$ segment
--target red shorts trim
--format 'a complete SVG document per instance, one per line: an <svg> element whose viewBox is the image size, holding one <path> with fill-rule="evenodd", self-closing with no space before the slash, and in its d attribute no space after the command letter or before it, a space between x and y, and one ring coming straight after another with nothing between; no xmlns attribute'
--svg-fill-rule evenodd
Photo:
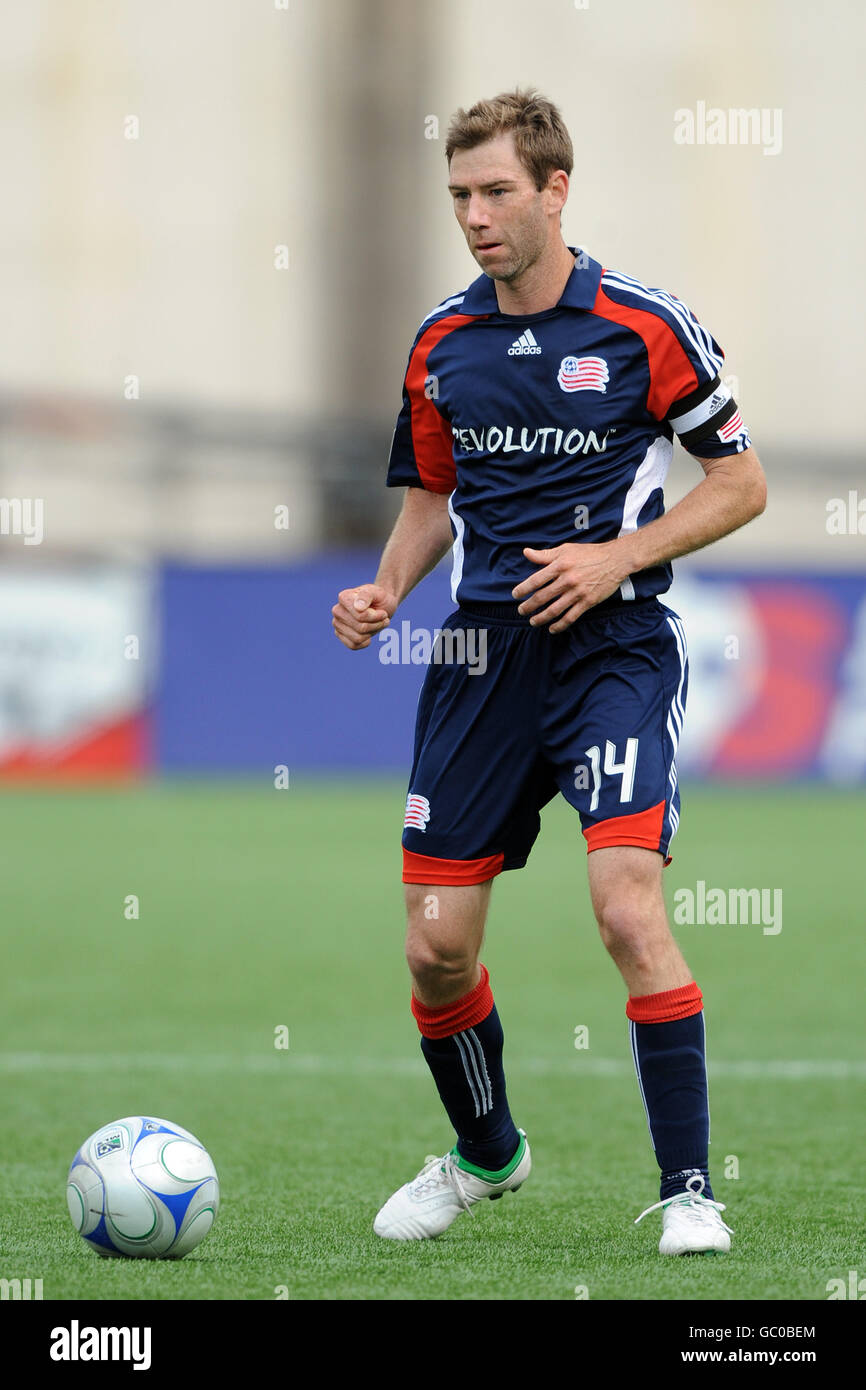
<svg viewBox="0 0 866 1390"><path fill-rule="evenodd" d="M606 847L633 845L659 851L666 805L664 800L653 807L641 812L608 819L587 827L582 832L587 841L587 852Z"/></svg>
<svg viewBox="0 0 866 1390"><path fill-rule="evenodd" d="M460 860L442 859L423 855L407 850L404 846L402 882L430 885L465 886L482 883L498 875L503 870L504 853L473 860Z"/></svg>

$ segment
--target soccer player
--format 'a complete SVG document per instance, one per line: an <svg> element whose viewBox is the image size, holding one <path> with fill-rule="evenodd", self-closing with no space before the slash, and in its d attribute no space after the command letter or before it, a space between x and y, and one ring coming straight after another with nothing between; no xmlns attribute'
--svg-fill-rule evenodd
<svg viewBox="0 0 866 1390"><path fill-rule="evenodd" d="M518 1189L530 1172L530 1145L509 1111L502 1060L503 1032L480 951L494 877L524 865L540 827L539 811L559 791L578 813L587 847L589 888L601 936L625 983L631 1048L660 1176L661 1254L728 1251L731 1235L711 1188L708 1169L709 1122L702 995L669 929L660 881L680 810L675 759L687 692L687 653L682 621L658 599L672 583L671 561L722 538L762 512L766 493L763 471L721 370L724 355L681 300L603 265L564 241L560 225L574 159L559 110L539 94L516 90L455 113L445 148L455 216L482 274L465 291L446 298L419 326L409 357L386 482L407 492L374 581L343 590L332 610L335 633L351 651L369 646L416 584L452 549L454 614L447 618L420 695L403 841L411 1001L422 1050L458 1139L450 1152L429 1162L385 1203L373 1224L378 1236L400 1240L437 1236L474 1203ZM706 475L667 513L662 498L675 433ZM439 908L433 920L424 912L432 894Z"/></svg>

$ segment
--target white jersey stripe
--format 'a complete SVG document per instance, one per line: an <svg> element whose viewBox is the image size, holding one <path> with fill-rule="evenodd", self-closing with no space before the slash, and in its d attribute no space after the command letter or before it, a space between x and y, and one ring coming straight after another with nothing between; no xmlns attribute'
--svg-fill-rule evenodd
<svg viewBox="0 0 866 1390"><path fill-rule="evenodd" d="M448 511L455 529L455 537L452 549L452 564L451 595L453 602L458 603L457 590L462 580L464 557L463 539L465 530L465 523L456 512L452 504L453 492L448 498Z"/></svg>
<svg viewBox="0 0 866 1390"><path fill-rule="evenodd" d="M623 518L618 535L631 534L637 530L637 518L653 491L663 486L673 452L671 442L660 435L650 445L625 496L623 507ZM629 576L619 587L623 600L633 600L635 596L634 586Z"/></svg>
<svg viewBox="0 0 866 1390"><path fill-rule="evenodd" d="M690 317L683 304L665 291L653 291L641 285L640 290L646 290L648 298L654 298L671 312L683 326L686 333L708 370L710 377L719 373L723 364L723 358L713 350L711 337L705 328L694 318ZM637 293L638 289L633 285L633 292Z"/></svg>
<svg viewBox="0 0 866 1390"><path fill-rule="evenodd" d="M462 303L465 296L463 293L447 299L438 305L421 321L422 325L441 311L447 308L454 307Z"/></svg>
<svg viewBox="0 0 866 1390"><path fill-rule="evenodd" d="M708 333L698 321L689 317L683 304L665 291L651 289L640 282L617 272L613 272L603 277L602 282L625 290L667 309L677 319L702 362L712 377L721 370L723 359L713 352Z"/></svg>
<svg viewBox="0 0 866 1390"><path fill-rule="evenodd" d="M686 324L699 336L711 358L715 356L713 352L711 336L703 325L695 318L685 313ZM675 313L686 307L676 297L663 290L655 291L659 296ZM718 363L721 367L721 358Z"/></svg>
<svg viewBox="0 0 866 1390"><path fill-rule="evenodd" d="M684 305L662 291L651 290L641 283L619 273L608 272L602 278L601 284L628 291L638 297L665 308L676 318L710 377L714 377L720 372L724 359L711 349L706 330L695 320L687 316Z"/></svg>
<svg viewBox="0 0 866 1390"><path fill-rule="evenodd" d="M698 334L709 354L713 356L710 334L700 323L686 312L686 306L667 291L660 289L652 289L636 279L621 272L608 272L612 283L620 282L624 288L630 288L637 292L645 292L648 296L653 297L670 309L678 318L684 321L686 327Z"/></svg>

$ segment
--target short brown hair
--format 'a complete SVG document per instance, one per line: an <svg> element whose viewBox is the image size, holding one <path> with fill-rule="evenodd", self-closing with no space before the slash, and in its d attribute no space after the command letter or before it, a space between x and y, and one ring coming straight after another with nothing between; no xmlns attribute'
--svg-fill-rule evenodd
<svg viewBox="0 0 866 1390"><path fill-rule="evenodd" d="M573 149L571 140L558 108L550 101L531 89L516 89L487 100L479 101L467 111L460 107L453 117L446 136L445 155L449 163L454 151L471 149L503 133L513 132L517 155L539 190L545 187L552 173L561 168L570 176L573 166Z"/></svg>

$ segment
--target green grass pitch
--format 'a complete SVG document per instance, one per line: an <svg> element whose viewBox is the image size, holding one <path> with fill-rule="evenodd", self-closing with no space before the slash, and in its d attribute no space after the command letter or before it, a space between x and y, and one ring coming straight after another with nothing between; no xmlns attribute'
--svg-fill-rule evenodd
<svg viewBox="0 0 866 1390"><path fill-rule="evenodd" d="M529 866L496 882L484 956L504 1025L511 1109L533 1144L534 1174L519 1194L477 1208L437 1241L402 1245L376 1240L370 1226L380 1202L454 1139L421 1058L402 953L403 919L399 841L404 791L400 782L310 782L282 791L239 783L195 781L117 790L6 789L0 797L0 833L5 854L0 1063L3 1163L0 1172L0 1277L42 1279L46 1299L389 1299L574 1300L576 1288L607 1300L822 1300L830 1279L866 1272L863 1230L864 966L862 801L859 792L688 787L665 891L694 886L783 889L782 931L767 935L760 924L680 926L676 933L705 996L709 1050L713 1181L736 1237L729 1257L663 1261L656 1252L661 1218L633 1219L657 1197L657 1175L627 1044L624 987L600 944L588 905L584 845L576 818L562 803L550 806ZM222 1212L210 1236L183 1262L101 1261L76 1236L65 1209L65 1175L78 1144L99 1125L130 1113L157 1113L193 1130L212 1152L222 1182ZM123 915L129 894L139 897L138 920ZM279 1028L288 1028L289 1049L275 1047ZM579 1027L587 1029L588 1048L574 1047Z"/></svg>

